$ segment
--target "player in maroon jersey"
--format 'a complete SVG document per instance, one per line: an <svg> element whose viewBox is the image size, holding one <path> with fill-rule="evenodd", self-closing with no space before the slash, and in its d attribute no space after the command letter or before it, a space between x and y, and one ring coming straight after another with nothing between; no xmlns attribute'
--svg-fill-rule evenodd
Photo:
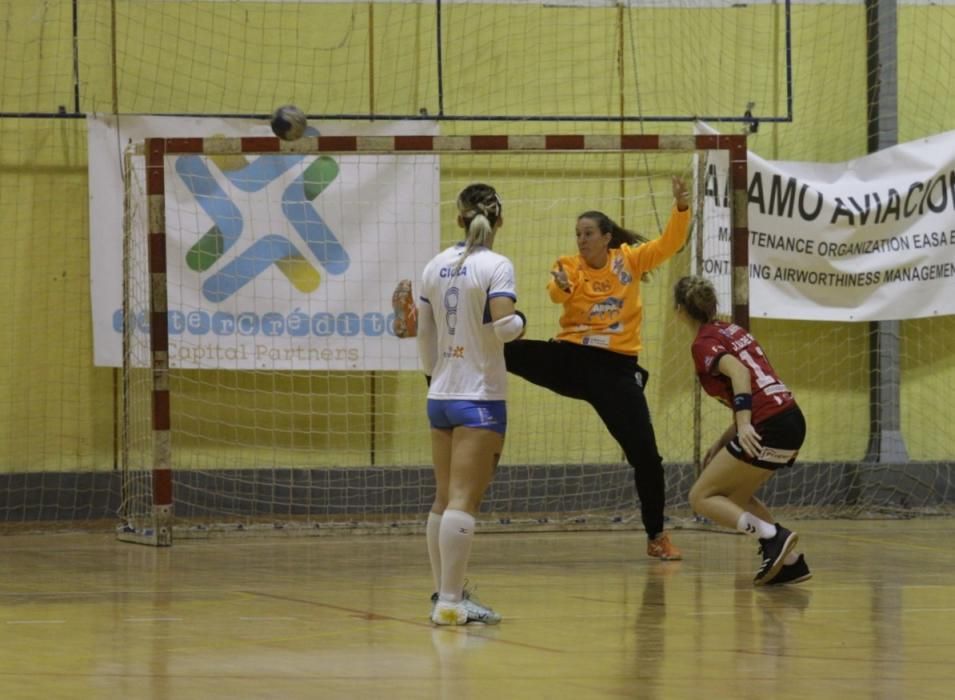
<svg viewBox="0 0 955 700"><path fill-rule="evenodd" d="M812 576L803 556L793 552L798 536L775 521L765 505L754 495L778 468L792 466L805 437L805 420L791 392L777 376L756 339L745 328L716 319L717 301L714 286L703 277L689 276L679 280L674 289L676 315L697 332L691 350L697 375L704 390L734 411L734 421L705 454L703 470L690 491L690 502L696 512L724 526L736 529L759 539L762 562L754 580L755 585L801 582Z"/></svg>

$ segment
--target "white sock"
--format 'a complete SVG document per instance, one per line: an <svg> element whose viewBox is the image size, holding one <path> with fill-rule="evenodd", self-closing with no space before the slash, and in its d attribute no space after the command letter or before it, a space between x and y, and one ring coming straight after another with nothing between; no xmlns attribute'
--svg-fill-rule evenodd
<svg viewBox="0 0 955 700"><path fill-rule="evenodd" d="M776 535L776 529L775 525L764 521L752 514L744 511L739 518L737 524L737 530L744 533L754 536L760 539L769 539Z"/></svg>
<svg viewBox="0 0 955 700"><path fill-rule="evenodd" d="M795 564L798 560L799 556L796 552L792 551L784 558L784 565L790 565Z"/></svg>
<svg viewBox="0 0 955 700"><path fill-rule="evenodd" d="M475 526L475 518L468 513L456 510L445 510L441 522L439 536L441 571L440 600L458 603L462 598L464 582Z"/></svg>
<svg viewBox="0 0 955 700"><path fill-rule="evenodd" d="M432 573L434 586L433 590L436 592L440 590L441 572L441 558L439 546L439 532L442 519L442 515L430 512L427 520L426 533L427 546Z"/></svg>

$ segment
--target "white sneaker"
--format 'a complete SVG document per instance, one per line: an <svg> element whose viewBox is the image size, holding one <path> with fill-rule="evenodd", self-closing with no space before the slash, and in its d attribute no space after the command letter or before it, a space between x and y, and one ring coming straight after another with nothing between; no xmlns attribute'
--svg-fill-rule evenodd
<svg viewBox="0 0 955 700"><path fill-rule="evenodd" d="M490 625L498 624L502 618L500 614L492 609L482 604L474 598L473 593L460 602L466 609L469 622L479 622Z"/></svg>
<svg viewBox="0 0 955 700"><path fill-rule="evenodd" d="M463 625L468 623L468 614L463 601L456 603L439 600L435 605L431 617L431 621L437 625Z"/></svg>
<svg viewBox="0 0 955 700"><path fill-rule="evenodd" d="M499 623L502 619L500 614L486 606L482 605L471 597L467 597L456 603L452 602L439 600L435 603L431 617L432 622L437 625L464 625L470 622L478 622L490 625Z"/></svg>
<svg viewBox="0 0 955 700"><path fill-rule="evenodd" d="M439 599L439 592L434 592L431 596L430 600L431 606L430 608L429 619L434 615L435 608ZM466 588L463 592L463 598L466 599L470 597L470 593Z"/></svg>

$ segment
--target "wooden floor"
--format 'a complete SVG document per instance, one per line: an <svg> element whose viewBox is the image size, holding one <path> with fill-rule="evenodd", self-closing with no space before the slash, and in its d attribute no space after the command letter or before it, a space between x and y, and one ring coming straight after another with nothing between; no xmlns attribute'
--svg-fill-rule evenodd
<svg viewBox="0 0 955 700"><path fill-rule="evenodd" d="M181 541L168 550L118 543L109 535L19 535L0 538L0 693L2 700L74 698L173 699L205 698L492 698L785 699L868 698L882 700L955 697L955 522L937 519L916 521L824 521L795 523L815 578L803 585L774 589L754 588L750 581L756 565L754 541L736 535L678 530L673 537L684 550L685 562L667 564L645 558L642 532L483 534L475 540L470 575L480 598L504 614L498 627L433 628L427 619L431 586L423 536L377 536Z"/></svg>

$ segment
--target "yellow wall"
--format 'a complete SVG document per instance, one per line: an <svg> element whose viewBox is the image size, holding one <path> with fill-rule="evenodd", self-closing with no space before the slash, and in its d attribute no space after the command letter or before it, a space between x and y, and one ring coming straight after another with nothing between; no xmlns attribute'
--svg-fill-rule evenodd
<svg viewBox="0 0 955 700"><path fill-rule="evenodd" d="M432 5L116 1L118 83L113 83L110 0L79 3L80 110L133 112L262 113L290 100L322 113L437 113L438 107ZM451 114L614 114L620 110L653 114L739 114L752 99L758 114L786 113L780 8L765 5L719 9L546 9L533 5L445 6L444 107ZM92 367L85 125L82 120L0 119L0 289L7 304L0 377L6 390L0 405L0 472L111 469L115 462L114 422L118 404L113 370ZM246 374L183 372L174 377L179 466L260 466L268 463L366 465L373 449L377 464L420 464L429 461L421 379L413 374ZM838 161L865 153L865 48L862 4L793 6L795 121L762 127L749 143L754 151L771 158ZM482 170L478 159L444 162L442 209L448 241L454 235L452 202L460 183L477 176L492 178L509 203L500 249L515 260L522 306L530 311L530 337L547 338L559 315L543 295L549 265L557 255L573 249L573 219L583 201L612 202L619 192L619 162L599 159L570 177L557 171L529 182L524 170ZM819 460L860 459L868 434L868 330L865 325L756 321L753 328L807 413L810 431L804 457ZM0 45L0 110L9 111L73 110L71 1L24 2L0 4L7 35ZM955 386L954 327L949 318L903 323L903 428L913 458L952 458L946 399ZM954 13L945 7L907 6L900 10L900 139L952 129L955 111L945 39L955 33ZM692 379L685 338L669 319L669 286L690 264L683 253L646 285L648 349L641 360L653 373L649 394L664 458L683 461L692 457ZM620 453L590 410L515 380L507 462L616 460ZM443 133L617 132L616 124L508 122L443 122ZM688 170L686 159L653 166L649 177L630 179L639 164L627 164L626 195L643 201L652 186L657 210L666 212L668 172ZM719 431L728 417L711 400L704 409L704 442ZM655 232L656 219L635 215L642 204L622 210L603 207L641 230ZM687 124L629 124L626 131L686 131ZM624 44L622 82L617 61L620 38Z"/></svg>
<svg viewBox="0 0 955 700"><path fill-rule="evenodd" d="M4 389L0 403L0 471L107 469L112 467L113 438L112 369L93 368L89 286L89 262L85 123L80 120L40 120L0 119L0 287L6 308L0 364L0 380Z"/></svg>

